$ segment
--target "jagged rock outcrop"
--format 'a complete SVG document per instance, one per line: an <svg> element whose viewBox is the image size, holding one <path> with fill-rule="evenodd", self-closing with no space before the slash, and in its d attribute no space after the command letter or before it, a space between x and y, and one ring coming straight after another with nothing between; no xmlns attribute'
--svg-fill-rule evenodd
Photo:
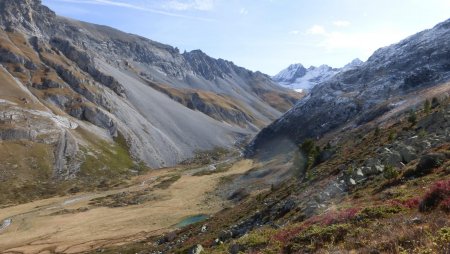
<svg viewBox="0 0 450 254"><path fill-rule="evenodd" d="M260 132L247 149L249 155L254 153L270 140L286 137L297 143L307 138L314 138L319 137L331 131L335 131L345 127L353 127L373 120L387 114L411 107L418 103L416 93L435 87L440 94L448 92L450 86L444 83L450 80L450 42L450 19L430 29L421 32L393 45L377 50L365 63L358 67L338 73L326 82L314 87L308 96L300 101L282 117Z"/></svg>
<svg viewBox="0 0 450 254"><path fill-rule="evenodd" d="M67 58L71 60L77 64L79 68L88 73L94 78L94 80L108 87L119 95L125 98L125 92L123 86L117 82L114 78L105 74L101 72L96 68L94 63L91 57L85 52L80 51L68 41L61 38L56 37L50 40L50 45L51 45L59 49Z"/></svg>
<svg viewBox="0 0 450 254"><path fill-rule="evenodd" d="M82 162L77 156L78 151L79 153L79 148L76 140L70 132L66 130L60 132L60 137L55 150L55 155L54 176L61 179L67 179L76 177L76 175Z"/></svg>

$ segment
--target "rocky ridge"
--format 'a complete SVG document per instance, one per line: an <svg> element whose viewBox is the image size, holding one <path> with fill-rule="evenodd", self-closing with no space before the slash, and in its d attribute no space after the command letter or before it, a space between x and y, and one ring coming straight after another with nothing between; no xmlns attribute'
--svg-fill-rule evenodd
<svg viewBox="0 0 450 254"><path fill-rule="evenodd" d="M398 43L378 50L363 64L358 67L338 73L329 80L313 88L307 97L301 100L282 117L260 132L248 148L249 154L253 153L263 146L267 141L282 137L288 138L297 144L306 138L316 138L332 131L337 131L343 128L351 128L376 119L386 120L381 116L386 115L391 116L400 110L406 110L422 102L417 95L434 90L436 94L444 95L448 93L450 88L446 82L450 79L449 58L450 46L448 42L450 36L449 19L430 29L409 37Z"/></svg>

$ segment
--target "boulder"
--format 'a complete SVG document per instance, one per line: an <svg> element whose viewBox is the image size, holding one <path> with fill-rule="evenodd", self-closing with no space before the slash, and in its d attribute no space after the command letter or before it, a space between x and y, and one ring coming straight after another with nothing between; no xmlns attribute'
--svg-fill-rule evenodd
<svg viewBox="0 0 450 254"><path fill-rule="evenodd" d="M414 148L410 146L402 144L400 145L399 145L397 149L402 159L402 162L406 164L414 160L418 157L416 152Z"/></svg>
<svg viewBox="0 0 450 254"><path fill-rule="evenodd" d="M419 162L415 169L409 170L404 173L405 178L406 177L420 177L428 174L432 172L434 168L441 166L446 157L445 156L444 154L436 153L431 153L433 154L428 154L424 155L421 157Z"/></svg>
<svg viewBox="0 0 450 254"><path fill-rule="evenodd" d="M242 253L245 249L242 245L238 244L232 244L229 249L229 253L231 254L235 254Z"/></svg>
<svg viewBox="0 0 450 254"><path fill-rule="evenodd" d="M444 154L436 153L431 153L433 154L429 154L422 156L416 168L416 170L424 173L428 173L433 169L442 165L443 161L445 160L445 156Z"/></svg>
<svg viewBox="0 0 450 254"><path fill-rule="evenodd" d="M223 230L219 235L219 240L223 242L224 242L232 238L233 238L233 232L229 230Z"/></svg>
<svg viewBox="0 0 450 254"><path fill-rule="evenodd" d="M426 140L424 140L420 141L417 145L418 149L421 151L427 150L431 148L431 146L432 146L430 142Z"/></svg>
<svg viewBox="0 0 450 254"><path fill-rule="evenodd" d="M202 245L198 244L192 248L189 252L191 254L199 254L204 252L204 247L203 249Z"/></svg>
<svg viewBox="0 0 450 254"><path fill-rule="evenodd" d="M396 166L401 166L401 164L403 160L401 154L397 151L388 149L386 147L381 155L383 164L385 165Z"/></svg>
<svg viewBox="0 0 450 254"><path fill-rule="evenodd" d="M365 163L366 167L363 167L362 169L362 173L367 176L378 174L384 171L384 166L379 159L373 158L369 158Z"/></svg>

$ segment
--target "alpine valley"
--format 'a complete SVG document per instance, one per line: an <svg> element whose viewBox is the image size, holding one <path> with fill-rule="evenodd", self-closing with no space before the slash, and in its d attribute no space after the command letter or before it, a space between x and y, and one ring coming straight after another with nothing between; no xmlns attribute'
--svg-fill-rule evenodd
<svg viewBox="0 0 450 254"><path fill-rule="evenodd" d="M198 50L181 53L177 48L108 27L61 17L37 0L0 0L0 253L23 253L318 253L450 253L450 19L392 45L379 49L365 62L357 59L340 69L325 65L307 68L295 63L273 77L237 66L231 61L213 58Z"/></svg>

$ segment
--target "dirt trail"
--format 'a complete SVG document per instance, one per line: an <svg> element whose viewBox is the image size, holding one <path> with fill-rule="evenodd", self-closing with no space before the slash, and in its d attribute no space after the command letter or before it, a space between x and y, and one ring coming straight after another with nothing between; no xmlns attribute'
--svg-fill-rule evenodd
<svg viewBox="0 0 450 254"><path fill-rule="evenodd" d="M212 214L222 209L225 202L218 197L210 194L217 186L221 178L228 175L245 173L253 167L253 162L249 160L242 160L235 163L228 171L209 175L197 176L191 175L199 169L184 170L180 169L170 169L153 171L147 174L133 179L135 184L127 188L102 192L85 193L69 197L58 197L7 208L0 210L0 218L7 218L12 219L12 223L0 233L0 253L42 253L49 252L76 253L107 245L130 242L150 233L159 234L171 229L176 224L188 216L200 214ZM117 194L126 193L144 193L157 197L137 204L114 208L98 206L92 206L91 201ZM174 175L182 176L166 188L151 188Z"/></svg>

